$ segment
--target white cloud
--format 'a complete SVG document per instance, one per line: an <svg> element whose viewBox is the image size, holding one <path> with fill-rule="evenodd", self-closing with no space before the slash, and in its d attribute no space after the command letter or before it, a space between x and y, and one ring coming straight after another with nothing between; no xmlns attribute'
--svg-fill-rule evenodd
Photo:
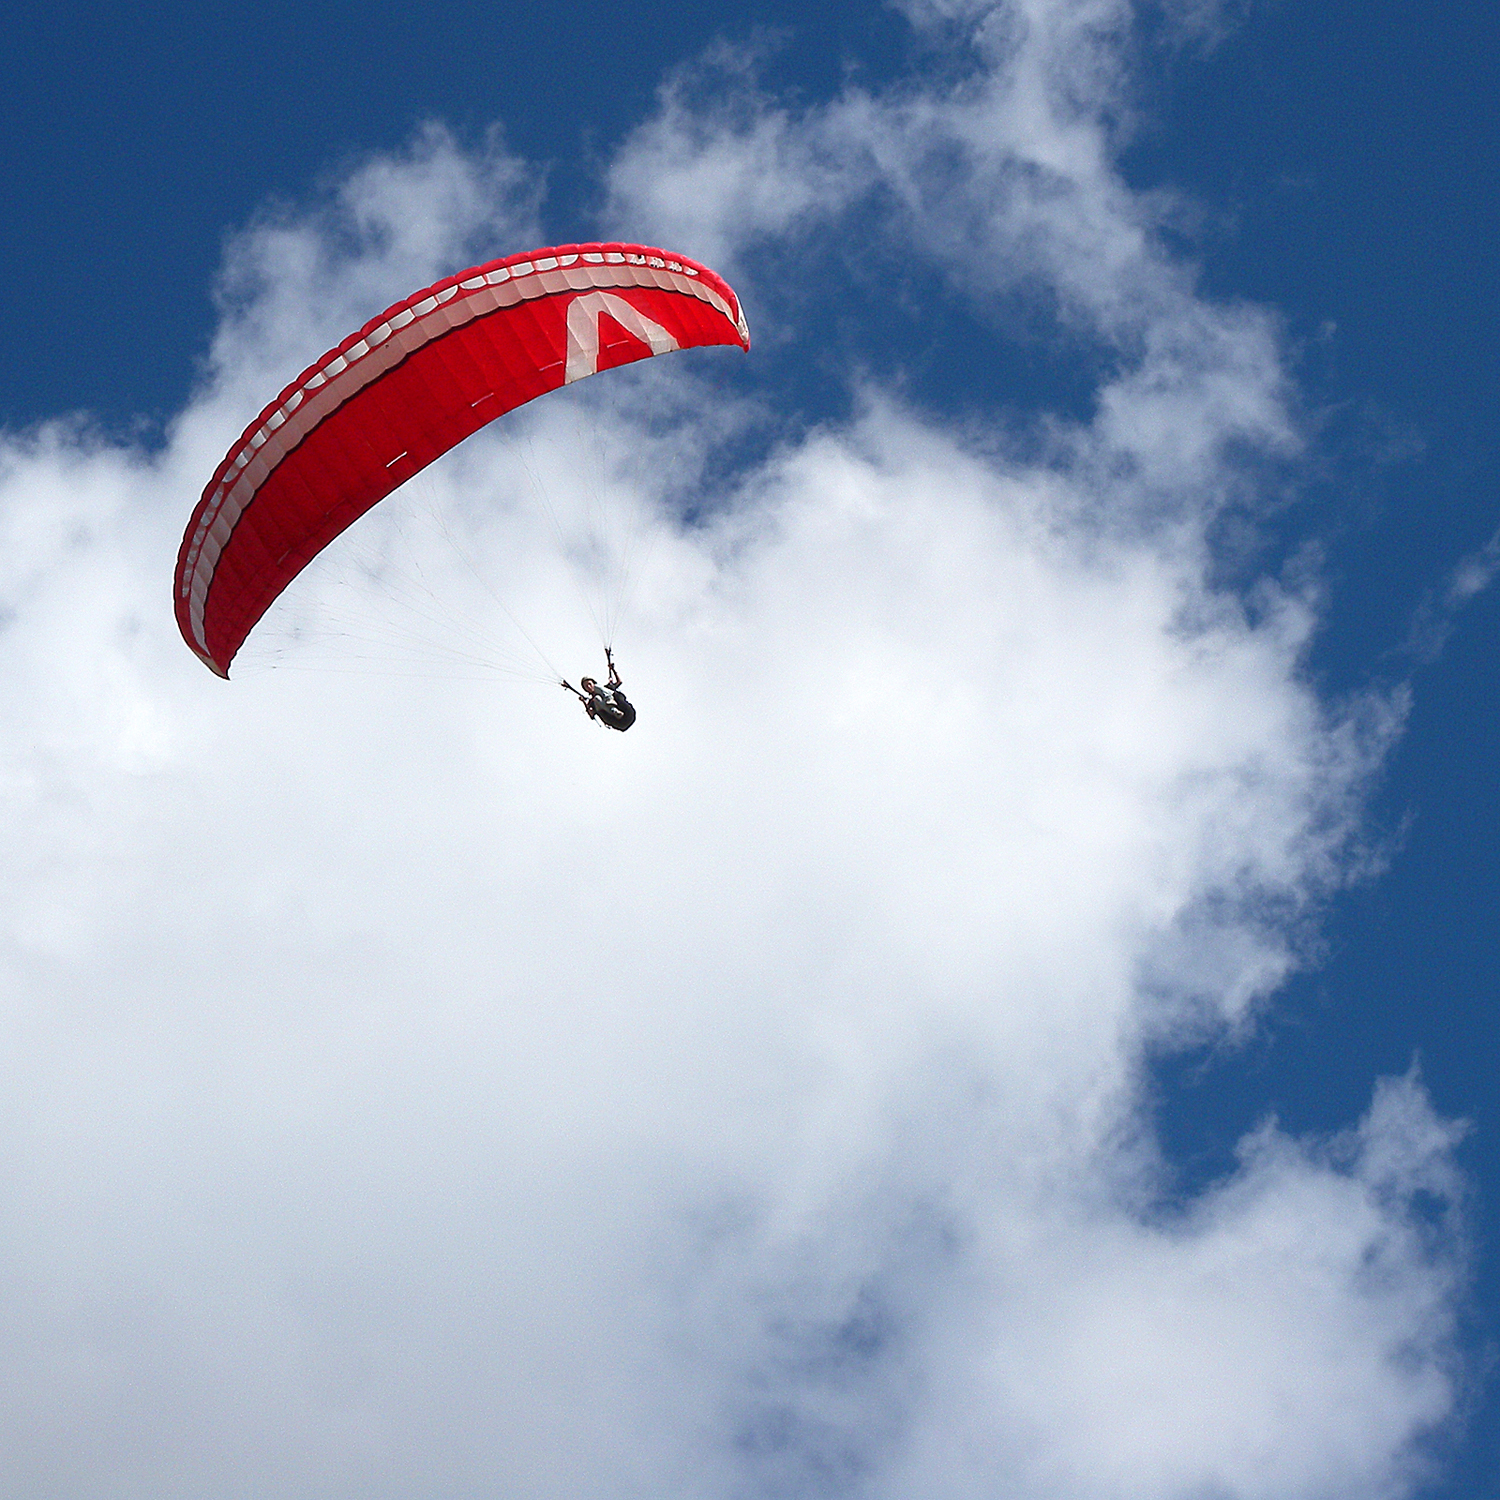
<svg viewBox="0 0 1500 1500"><path fill-rule="evenodd" d="M1458 613L1490 587L1500 566L1500 531L1496 531L1484 545L1462 558L1451 574L1440 598L1431 595L1423 599L1414 613L1408 636L1401 649L1401 654L1419 663L1432 663L1442 654Z"/></svg>
<svg viewBox="0 0 1500 1500"><path fill-rule="evenodd" d="M1248 599L1216 583L1216 519L1256 495L1240 453L1294 455L1273 321L1200 301L1110 167L1121 9L1032 4L987 31L977 72L794 114L744 91L730 111L702 113L679 89L619 157L614 204L654 237L734 266L776 321L757 246L794 258L875 187L904 206L913 255L972 277L976 302L1023 282L1048 288L1075 333L1116 351L1091 422L1053 423L1042 450L966 441L874 388L845 427L806 432L734 477L731 496L696 527L661 522L620 649L642 718L628 737L599 732L554 687L287 671L213 681L175 638L167 596L171 556L199 482L275 383L387 300L447 268L487 226L534 235L523 170L430 133L403 159L366 164L327 206L253 229L230 250L230 297L211 384L155 458L52 430L6 450L0 486L0 782L7 800L0 961L5 975L0 1315L7 1342L0 1486L13 1493L349 1495L1392 1496L1411 1483L1417 1440L1456 1404L1452 1322L1463 1266L1450 1143L1413 1080L1385 1084L1348 1138L1303 1143L1267 1124L1227 1182L1173 1209L1139 1096L1141 1049L1165 1034L1246 1025L1296 959L1307 921L1359 859L1360 794L1400 721L1400 701L1327 705L1299 673L1317 599L1269 579ZM547 405L456 453L428 486L518 616L576 673L595 649L525 471L532 464L575 542L585 486L564 440L571 410ZM687 356L594 390L616 506L663 515L739 412L703 408ZM458 558L422 551L435 592L489 608Z"/></svg>

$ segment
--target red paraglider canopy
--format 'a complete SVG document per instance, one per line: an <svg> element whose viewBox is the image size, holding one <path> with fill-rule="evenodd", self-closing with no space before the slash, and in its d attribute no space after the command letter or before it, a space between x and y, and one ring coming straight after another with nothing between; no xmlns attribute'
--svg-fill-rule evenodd
<svg viewBox="0 0 1500 1500"><path fill-rule="evenodd" d="M183 636L200 658L222 677L253 627L292 579L333 539L400 484L496 417L550 390L598 372L671 350L708 345L749 346L748 328L734 291L709 268L656 248L614 243L560 246L495 261L461 272L394 305L315 363L266 407L226 455L193 513L179 553L175 587L176 614Z"/></svg>

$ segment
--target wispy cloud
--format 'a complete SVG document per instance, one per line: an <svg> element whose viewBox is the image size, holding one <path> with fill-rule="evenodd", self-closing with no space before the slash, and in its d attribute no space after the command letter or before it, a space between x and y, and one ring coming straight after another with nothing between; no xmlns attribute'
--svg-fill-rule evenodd
<svg viewBox="0 0 1500 1500"><path fill-rule="evenodd" d="M1429 664L1440 656L1450 636L1457 615L1491 585L1500 566L1500 529L1484 545L1466 556L1456 565L1442 592L1429 595L1420 602L1414 614L1410 631L1400 653L1420 663Z"/></svg>

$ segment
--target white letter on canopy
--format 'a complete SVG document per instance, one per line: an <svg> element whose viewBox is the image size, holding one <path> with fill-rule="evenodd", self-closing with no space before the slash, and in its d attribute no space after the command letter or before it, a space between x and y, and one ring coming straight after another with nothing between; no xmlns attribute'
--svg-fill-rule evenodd
<svg viewBox="0 0 1500 1500"><path fill-rule="evenodd" d="M673 336L622 298L607 292L597 291L578 296L569 304L567 314L567 356L564 383L570 383L598 372L599 338L599 315L606 313L628 332L650 347L653 355L677 350L680 346Z"/></svg>

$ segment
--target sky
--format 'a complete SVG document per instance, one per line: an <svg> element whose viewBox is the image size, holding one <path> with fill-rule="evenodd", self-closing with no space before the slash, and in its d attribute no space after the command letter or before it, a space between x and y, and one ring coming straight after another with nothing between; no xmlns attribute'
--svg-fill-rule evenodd
<svg viewBox="0 0 1500 1500"><path fill-rule="evenodd" d="M1500 1091L1492 1007L1500 965L1497 360L1493 350L1500 24L1492 8L1244 0L947 0L795 5L673 7L28 6L8 24L0 384L0 1341L0 1492L35 1497L444 1497L941 1500L1491 1500L1500 1495ZM715 266L745 303L752 350L700 350L609 373L488 427L367 518L293 586L223 683L177 637L169 581L186 518L231 441L296 372L398 297L489 257L594 237L657 243ZM602 666L595 604L622 582L614 644L640 720L618 737L521 670L534 641L572 677Z"/></svg>

